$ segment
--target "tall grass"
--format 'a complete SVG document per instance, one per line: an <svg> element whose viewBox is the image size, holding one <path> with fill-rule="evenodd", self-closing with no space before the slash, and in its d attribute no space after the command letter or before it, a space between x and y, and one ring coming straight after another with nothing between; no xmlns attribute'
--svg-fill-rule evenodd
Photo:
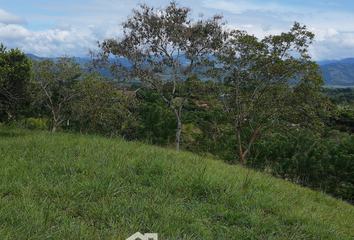
<svg viewBox="0 0 354 240"><path fill-rule="evenodd" d="M144 233L158 233L160 240L171 239L354 239L354 207L344 202L272 177L266 174L252 171L238 166L230 166L220 161L205 159L187 152L182 152L116 139L109 139L97 136L87 136L72 134L14 130L0 130L0 239L125 239L137 231Z"/></svg>

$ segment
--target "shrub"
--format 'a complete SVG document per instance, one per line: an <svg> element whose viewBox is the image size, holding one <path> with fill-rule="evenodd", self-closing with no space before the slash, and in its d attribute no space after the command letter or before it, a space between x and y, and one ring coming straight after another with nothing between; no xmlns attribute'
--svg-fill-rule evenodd
<svg viewBox="0 0 354 240"><path fill-rule="evenodd" d="M48 128L48 124L46 124L50 121L49 119L39 118L29 118L27 121L27 127L30 129L36 130L34 129L41 130L47 130Z"/></svg>
<svg viewBox="0 0 354 240"><path fill-rule="evenodd" d="M332 131L331 134L336 139L319 139L306 133L306 131L302 131L297 134L291 134L285 135L279 134L275 134L267 141L259 142L254 146L259 148L259 154L249 161L250 166L264 171L271 170L274 175L313 189L323 191L336 197L342 198L351 202L354 200L354 153L353 149L354 143L354 136L345 135L338 137L338 132Z"/></svg>

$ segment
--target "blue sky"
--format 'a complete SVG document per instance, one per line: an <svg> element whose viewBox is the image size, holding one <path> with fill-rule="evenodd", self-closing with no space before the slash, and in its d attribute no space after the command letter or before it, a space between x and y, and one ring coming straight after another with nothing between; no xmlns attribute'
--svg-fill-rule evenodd
<svg viewBox="0 0 354 240"><path fill-rule="evenodd" d="M82 57L87 56L88 49L97 50L96 40L101 40L105 38L113 38L121 34L121 28L119 24L130 14L132 9L137 7L138 2L144 2L152 6L166 6L169 1L155 0L58 0L0 0L0 42L9 48L18 48L27 53L32 53L42 57L56 57L65 55ZM354 56L354 0L276 0L272 1L262 0L182 0L177 2L182 6L189 6L193 9L192 16L194 20L198 18L199 13L203 13L206 18L218 13L223 14L229 28L246 30L249 34L253 34L260 38L270 34L278 34L290 29L294 21L304 24L317 36L309 51L314 60L340 59Z"/></svg>

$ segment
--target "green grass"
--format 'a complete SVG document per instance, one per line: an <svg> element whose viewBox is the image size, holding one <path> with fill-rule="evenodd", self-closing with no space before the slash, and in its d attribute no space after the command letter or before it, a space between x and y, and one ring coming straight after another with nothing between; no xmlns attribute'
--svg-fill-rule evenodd
<svg viewBox="0 0 354 240"><path fill-rule="evenodd" d="M13 130L0 130L0 239L126 239L135 232L159 234L159 240L176 239L354 239L354 207L347 203L273 177L267 174L252 171L236 166L232 166L216 160L202 158L190 153L149 146L136 142L127 142L117 139L107 139L102 137L71 134Z"/></svg>

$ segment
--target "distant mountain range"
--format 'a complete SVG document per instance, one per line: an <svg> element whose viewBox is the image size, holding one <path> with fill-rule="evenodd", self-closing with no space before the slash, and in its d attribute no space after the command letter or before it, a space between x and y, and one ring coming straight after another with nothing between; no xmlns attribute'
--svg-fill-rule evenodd
<svg viewBox="0 0 354 240"><path fill-rule="evenodd" d="M345 58L347 59L335 60L331 60L317 61L317 63L322 69L325 85L333 85L350 86L354 86L354 58ZM83 58L77 57L73 57L74 61L79 64L85 69L85 64L92 59L87 57ZM101 69L103 70L97 70L105 77L110 77L108 69ZM26 54L29 58L33 60L37 60L42 59L34 54ZM120 58L124 65L128 66L129 62L124 58ZM181 58L181 61L185 64L189 64L188 59ZM44 59L50 59L54 61L59 60L59 56L54 58L41 58ZM115 61L115 59L108 59L111 61Z"/></svg>
<svg viewBox="0 0 354 240"><path fill-rule="evenodd" d="M83 69L84 71L89 68L86 65L86 63L90 62L92 59L88 57L81 58L79 57L72 57L73 60L74 58L74 62L79 64ZM40 61L43 60L51 60L55 62L61 58L59 57L51 57L53 58L47 57L39 57L33 54L25 54L32 60ZM96 71L100 73L104 77L112 77L109 71L109 69L97 69ZM122 61L125 66L128 66L129 64L128 60L127 60L124 58L119 59ZM108 59L111 61L115 61L117 59Z"/></svg>
<svg viewBox="0 0 354 240"><path fill-rule="evenodd" d="M92 60L91 58L87 57L82 58L78 57L72 57L73 60L74 58L75 63L81 64L80 65L81 67L86 68L85 64ZM54 61L54 62L60 59L60 57L51 57L53 58L47 57L39 57L33 54L25 54L32 60L45 60L49 59ZM123 63L125 65L129 65L129 61L124 58L119 58ZM108 59L111 61L115 61L117 59Z"/></svg>
<svg viewBox="0 0 354 240"><path fill-rule="evenodd" d="M345 59L339 60L335 60L321 61L317 62L322 68L323 75L325 83L325 85L335 85L350 86L354 86L354 58L347 58Z"/></svg>
<svg viewBox="0 0 354 240"><path fill-rule="evenodd" d="M316 62L319 66L323 66L333 63L354 63L354 58L345 58L347 59L336 60L332 60L316 61Z"/></svg>

